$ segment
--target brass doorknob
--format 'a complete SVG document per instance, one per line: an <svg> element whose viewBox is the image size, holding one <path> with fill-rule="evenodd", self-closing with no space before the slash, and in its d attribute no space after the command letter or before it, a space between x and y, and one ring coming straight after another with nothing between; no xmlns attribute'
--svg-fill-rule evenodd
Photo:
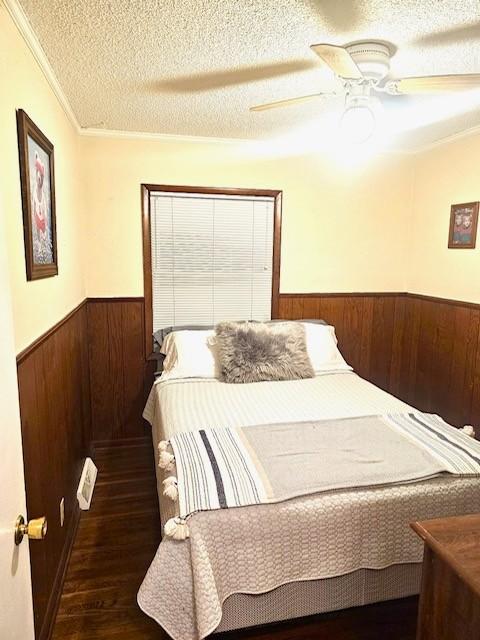
<svg viewBox="0 0 480 640"><path fill-rule="evenodd" d="M27 524L21 515L16 519L14 540L16 545L20 544L24 536L27 535L29 539L35 539L40 540L44 539L47 533L47 520L45 516L35 519L30 520Z"/></svg>

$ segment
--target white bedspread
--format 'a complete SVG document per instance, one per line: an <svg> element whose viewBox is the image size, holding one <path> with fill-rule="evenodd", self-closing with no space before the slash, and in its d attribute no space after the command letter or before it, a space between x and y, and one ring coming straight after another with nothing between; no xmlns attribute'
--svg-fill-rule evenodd
<svg viewBox="0 0 480 640"><path fill-rule="evenodd" d="M408 405L351 372L322 374L312 379L244 384L226 384L213 379L190 379L158 381L153 386L146 405L143 416L164 440L179 432L204 428L217 428L280 423L392 413L403 413L411 409Z"/></svg>
<svg viewBox="0 0 480 640"><path fill-rule="evenodd" d="M412 520L480 511L480 495L478 478L439 478L433 480L389 487L335 491L275 504L199 513L190 521L190 540L182 542L166 540L162 542L139 592L138 600L142 609L159 622L175 640L192 640L205 637L217 627L221 619L223 601L233 593L262 593L289 582L338 576L363 568L378 569L392 565L422 561L422 544L408 526ZM152 423L154 444L184 430L345 417L409 411L409 406L352 373L324 375L308 380L240 385L227 385L214 380L198 380L159 382L153 388L143 416ZM169 503L160 495L162 512ZM164 473L157 469L159 485Z"/></svg>

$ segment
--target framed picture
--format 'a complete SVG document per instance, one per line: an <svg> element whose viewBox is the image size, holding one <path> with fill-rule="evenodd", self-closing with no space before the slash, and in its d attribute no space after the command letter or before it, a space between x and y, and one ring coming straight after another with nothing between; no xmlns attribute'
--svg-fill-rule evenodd
<svg viewBox="0 0 480 640"><path fill-rule="evenodd" d="M17 123L20 170L25 250L27 279L32 280L58 275L55 205L54 170L54 147L46 137L22 109L18 109L17 114Z"/></svg>
<svg viewBox="0 0 480 640"><path fill-rule="evenodd" d="M449 235L448 248L475 248L479 208L479 202L470 202L472 203L455 204L451 206Z"/></svg>

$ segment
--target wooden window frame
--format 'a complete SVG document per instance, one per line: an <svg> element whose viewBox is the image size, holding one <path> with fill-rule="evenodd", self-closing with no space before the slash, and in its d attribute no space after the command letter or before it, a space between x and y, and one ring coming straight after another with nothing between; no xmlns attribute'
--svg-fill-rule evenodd
<svg viewBox="0 0 480 640"><path fill-rule="evenodd" d="M141 184L142 212L143 260L144 292L145 346L145 356L147 360L155 359L159 356L153 352L153 303L152 280L151 247L151 227L150 196L151 192L161 192L184 193L239 196L270 197L274 199L273 257L272 272L272 293L271 318L277 318L279 310L279 293L281 258L281 228L282 206L282 190L236 188L224 188L189 186L169 185Z"/></svg>

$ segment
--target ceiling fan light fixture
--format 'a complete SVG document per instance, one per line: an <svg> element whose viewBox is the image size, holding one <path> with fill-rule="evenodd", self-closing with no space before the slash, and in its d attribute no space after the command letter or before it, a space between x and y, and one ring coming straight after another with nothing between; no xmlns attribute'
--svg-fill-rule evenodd
<svg viewBox="0 0 480 640"><path fill-rule="evenodd" d="M350 44L345 47L348 52L362 73L363 77L378 82L385 78L389 72L390 68L390 59L393 54L393 47L391 48L385 43L373 41L366 41Z"/></svg>
<svg viewBox="0 0 480 640"><path fill-rule="evenodd" d="M376 130L377 120L370 98L354 97L346 101L346 107L342 115L340 122L340 129L342 136L347 143L360 144L367 142L372 136Z"/></svg>

